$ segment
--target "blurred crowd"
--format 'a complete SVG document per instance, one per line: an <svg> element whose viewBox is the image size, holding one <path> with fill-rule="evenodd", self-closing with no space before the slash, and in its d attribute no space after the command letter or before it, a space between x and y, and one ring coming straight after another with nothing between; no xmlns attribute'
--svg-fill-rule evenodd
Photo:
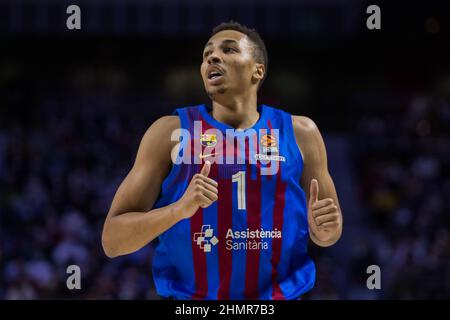
<svg viewBox="0 0 450 320"><path fill-rule="evenodd" d="M58 93L44 97L29 109L17 106L24 114L15 115L22 122L11 120L7 130L0 130L1 230L1 273L0 298L8 299L64 298L113 299L158 298L152 288L151 267L152 246L148 246L136 254L112 260L105 257L101 247L101 233L103 222L116 189L131 167L140 138L154 118L145 118L146 112L125 113L114 108L121 101L99 94L83 98ZM68 290L66 286L66 269L72 263L81 267L81 290ZM10 101L10 106L14 106L15 101Z"/></svg>
<svg viewBox="0 0 450 320"><path fill-rule="evenodd" d="M360 247L355 265L360 261L372 262L380 266L382 273L382 292L380 297L392 299L450 299L450 102L443 95L411 94L404 96L365 97L367 101L375 100L380 103L377 108L368 108L361 112L362 116L358 119L353 140L353 154L354 166L360 180L358 185L359 201L367 212L369 235Z"/></svg>

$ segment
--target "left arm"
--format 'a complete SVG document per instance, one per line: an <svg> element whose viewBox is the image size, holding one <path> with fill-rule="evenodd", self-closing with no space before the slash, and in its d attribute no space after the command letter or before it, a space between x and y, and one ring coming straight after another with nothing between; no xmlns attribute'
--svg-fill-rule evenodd
<svg viewBox="0 0 450 320"><path fill-rule="evenodd" d="M319 246L326 247L335 244L341 236L343 220L335 186L328 170L326 148L322 137L319 130L313 121L307 117L299 116L292 116L294 131L299 148L303 158L304 165L300 183L307 196L308 202L308 221L310 237L313 242Z"/></svg>

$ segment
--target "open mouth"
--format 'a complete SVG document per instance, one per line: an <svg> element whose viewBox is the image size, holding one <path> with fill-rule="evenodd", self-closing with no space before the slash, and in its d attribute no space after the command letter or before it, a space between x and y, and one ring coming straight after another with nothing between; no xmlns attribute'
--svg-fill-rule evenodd
<svg viewBox="0 0 450 320"><path fill-rule="evenodd" d="M222 76L223 75L219 72L217 71L213 71L208 74L208 78L209 80L213 80Z"/></svg>

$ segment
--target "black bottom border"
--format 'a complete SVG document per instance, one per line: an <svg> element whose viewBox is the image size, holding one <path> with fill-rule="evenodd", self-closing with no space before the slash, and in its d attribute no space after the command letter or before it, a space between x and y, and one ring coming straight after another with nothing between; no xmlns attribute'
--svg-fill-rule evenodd
<svg viewBox="0 0 450 320"><path fill-rule="evenodd" d="M399 301L382 300L378 301L351 301L347 300L319 301L198 301L163 300L112 301L108 300L44 300L22 301L10 301L2 300L0 304L2 312L13 314L15 318L23 313L31 313L35 316L44 316L48 318L53 316L58 319L73 318L83 319L90 318L95 311L101 319L107 319L111 316L122 319L183 319L304 319L305 315L324 319L341 316L363 319L370 317L385 318L397 312L404 319L409 316L417 317L419 312L438 315L441 310L444 315L448 301L403 300Z"/></svg>

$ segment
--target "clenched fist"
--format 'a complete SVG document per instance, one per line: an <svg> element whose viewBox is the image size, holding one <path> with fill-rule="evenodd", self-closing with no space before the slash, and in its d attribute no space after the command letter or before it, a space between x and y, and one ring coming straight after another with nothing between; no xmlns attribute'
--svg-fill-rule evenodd
<svg viewBox="0 0 450 320"><path fill-rule="evenodd" d="M310 197L308 205L308 221L309 227L313 234L319 241L326 242L335 237L336 233L340 231L340 227L341 221L339 209L332 198L328 198L320 200L318 198L319 190L318 181L312 178L310 186Z"/></svg>
<svg viewBox="0 0 450 320"><path fill-rule="evenodd" d="M218 183L214 180L208 177L210 171L211 165L210 161L206 161L200 172L193 176L184 194L178 202L179 213L183 219L192 217L200 207L205 208L209 206L218 199Z"/></svg>

